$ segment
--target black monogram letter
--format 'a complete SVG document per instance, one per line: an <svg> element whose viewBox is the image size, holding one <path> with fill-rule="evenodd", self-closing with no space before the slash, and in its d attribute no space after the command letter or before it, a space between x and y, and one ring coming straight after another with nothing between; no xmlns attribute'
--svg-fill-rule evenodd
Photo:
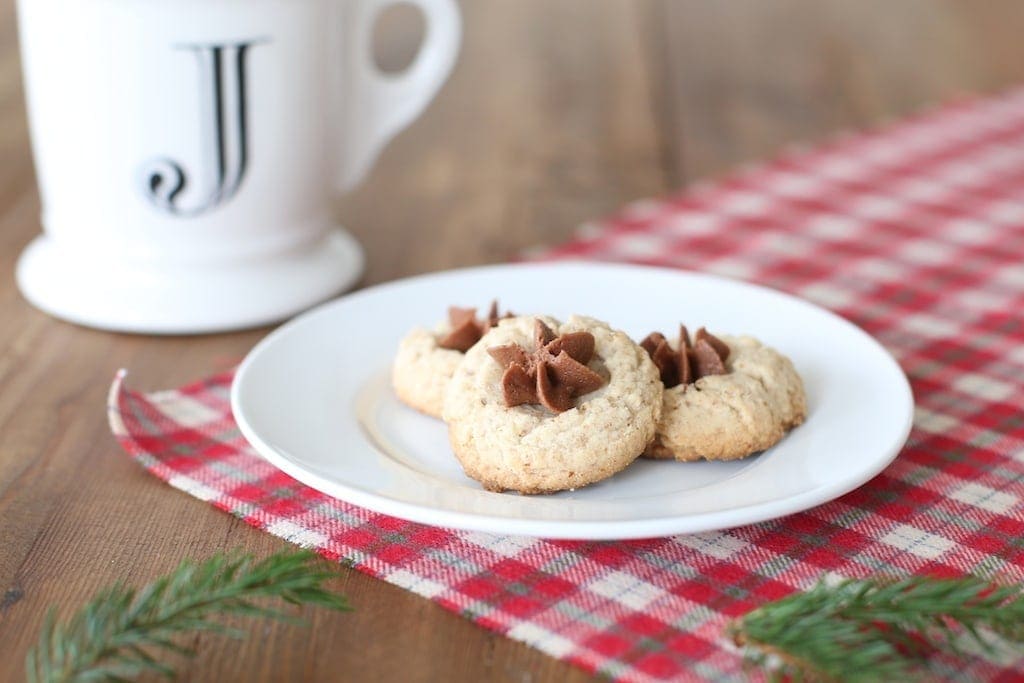
<svg viewBox="0 0 1024 683"><path fill-rule="evenodd" d="M154 205L170 214L184 217L200 215L226 202L237 192L245 175L248 158L246 59L249 48L261 40L231 44L182 45L196 55L199 67L202 132L201 146L209 187L202 198L190 206L183 206L178 202L189 183L189 176L181 164L170 158L157 158L144 165L142 176L144 193Z"/></svg>

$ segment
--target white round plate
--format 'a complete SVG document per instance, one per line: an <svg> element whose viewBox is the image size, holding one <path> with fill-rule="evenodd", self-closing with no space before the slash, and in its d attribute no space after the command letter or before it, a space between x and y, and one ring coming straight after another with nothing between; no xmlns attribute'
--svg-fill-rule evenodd
<svg viewBox="0 0 1024 683"><path fill-rule="evenodd" d="M232 409L242 432L260 454L289 475L331 496L386 514L426 524L499 533L570 539L627 539L720 529L781 517L829 501L865 483L893 460L909 434L914 404L908 383L896 362L877 342L851 323L808 302L765 288L706 275L646 267L582 263L498 266L445 272L407 279L363 290L319 307L276 330L253 349L239 369L232 388ZM655 329L670 333L680 322L726 333L750 333L789 356L805 381L809 407L808 419L773 448L756 457L729 463L684 463L640 460L610 479L579 490L544 496L490 493L464 475L447 442L445 425L399 404L390 387L388 370L400 339L414 326L433 326L451 305L484 307L496 296L503 307L521 314L543 312L562 318L577 312L604 319L638 339Z"/></svg>

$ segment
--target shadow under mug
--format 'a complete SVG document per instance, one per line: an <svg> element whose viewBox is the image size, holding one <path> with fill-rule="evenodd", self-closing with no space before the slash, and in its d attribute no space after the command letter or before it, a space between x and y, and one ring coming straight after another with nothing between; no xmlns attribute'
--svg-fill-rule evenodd
<svg viewBox="0 0 1024 683"><path fill-rule="evenodd" d="M30 302L49 313L87 326L144 333L198 333L250 327L280 320L353 286L363 270L363 255L358 243L331 220L333 193L354 187L390 138L419 115L448 76L458 52L462 25L454 0L100 0L18 0L18 14L29 117L45 232L23 252L16 271L20 289ZM416 59L400 74L381 74L372 57L373 28L380 11L393 4L414 4L425 17L425 36Z"/></svg>

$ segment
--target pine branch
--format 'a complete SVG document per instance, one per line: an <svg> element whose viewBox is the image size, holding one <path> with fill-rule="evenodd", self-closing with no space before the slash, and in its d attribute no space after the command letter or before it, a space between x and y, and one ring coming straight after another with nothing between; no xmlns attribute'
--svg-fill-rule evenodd
<svg viewBox="0 0 1024 683"><path fill-rule="evenodd" d="M289 614L267 605L268 599L280 599L295 605L310 604L335 610L349 610L346 599L325 589L322 585L337 574L326 569L311 551L285 551L257 561L250 555L220 554L202 562L185 561L174 571L137 591L119 582L103 590L66 622L58 624L54 608L47 615L38 643L26 656L26 673L30 683L58 683L129 680L149 671L173 679L175 669L157 659L158 654L174 654L186 657L194 656L195 650L181 641L182 634L207 631L241 639L244 632L221 623L217 617L244 616L294 620Z"/></svg>
<svg viewBox="0 0 1024 683"><path fill-rule="evenodd" d="M962 656L961 642L967 641L985 653L993 653L992 635L1017 646L1024 645L1024 586L996 585L978 578L945 579L914 577L901 580L847 580L832 586L820 584L809 591L787 597L754 610L732 624L727 631L737 645L745 648L749 662L766 668L776 677L799 681L837 681L852 682L906 679L920 672L919 666L927 661L927 654L944 649Z"/></svg>

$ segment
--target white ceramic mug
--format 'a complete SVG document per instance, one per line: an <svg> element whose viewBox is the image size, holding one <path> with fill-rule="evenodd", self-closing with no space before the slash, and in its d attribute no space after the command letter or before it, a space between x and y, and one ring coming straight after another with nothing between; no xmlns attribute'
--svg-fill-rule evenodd
<svg viewBox="0 0 1024 683"><path fill-rule="evenodd" d="M19 25L33 148L42 201L44 233L27 248L18 265L18 284L29 301L55 315L92 326L136 332L193 333L253 326L284 318L355 284L363 267L360 246L331 221L332 193L350 188L361 179L385 143L421 112L451 71L460 43L461 22L453 0L19 0ZM402 74L383 74L375 67L371 47L375 19L384 7L401 3L417 6L425 16L425 36L417 57Z"/></svg>

